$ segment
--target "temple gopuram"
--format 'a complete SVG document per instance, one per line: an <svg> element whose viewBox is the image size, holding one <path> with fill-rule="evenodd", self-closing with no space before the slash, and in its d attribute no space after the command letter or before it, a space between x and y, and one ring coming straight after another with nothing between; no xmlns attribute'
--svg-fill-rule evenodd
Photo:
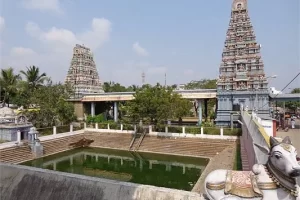
<svg viewBox="0 0 300 200"><path fill-rule="evenodd" d="M217 111L217 117L216 121L217 125L227 126L233 121L237 122L237 117L234 116L240 108L242 106L250 111L254 110L258 112L258 114L265 115L269 115L268 94L268 82L264 70L264 64L261 55L261 45L256 42L256 38L252 24L249 16L248 9L247 0L233 0L230 20L223 51L221 64L219 68L219 78L217 84L217 96L218 100Z"/></svg>
<svg viewBox="0 0 300 200"><path fill-rule="evenodd" d="M74 88L75 94L78 98L84 94L91 93L101 93L103 92L102 85L95 64L93 55L90 49L82 45L76 44L76 45L73 49L73 56L71 61L71 65L68 71L65 82L71 84Z"/></svg>

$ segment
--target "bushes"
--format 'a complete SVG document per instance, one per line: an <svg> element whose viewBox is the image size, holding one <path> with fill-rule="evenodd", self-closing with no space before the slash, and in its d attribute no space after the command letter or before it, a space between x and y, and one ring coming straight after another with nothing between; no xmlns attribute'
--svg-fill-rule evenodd
<svg viewBox="0 0 300 200"><path fill-rule="evenodd" d="M93 116L89 115L88 117L87 115L87 119L86 122L89 123L100 123L105 121L105 117L104 114L98 114L100 115Z"/></svg>
<svg viewBox="0 0 300 200"><path fill-rule="evenodd" d="M242 129L240 128L236 128L232 129L228 128L224 128L223 131L223 135L230 136L241 136L242 134Z"/></svg>
<svg viewBox="0 0 300 200"><path fill-rule="evenodd" d="M182 133L182 127L178 127L170 126L168 128L168 132L173 133Z"/></svg>
<svg viewBox="0 0 300 200"><path fill-rule="evenodd" d="M200 134L201 132L201 127L186 127L185 130L186 133L195 134Z"/></svg>

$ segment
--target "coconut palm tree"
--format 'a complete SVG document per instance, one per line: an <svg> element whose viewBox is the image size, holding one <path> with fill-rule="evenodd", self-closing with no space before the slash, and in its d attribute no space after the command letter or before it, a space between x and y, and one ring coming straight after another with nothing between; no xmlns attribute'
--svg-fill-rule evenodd
<svg viewBox="0 0 300 200"><path fill-rule="evenodd" d="M9 67L11 68L3 69L1 69L0 80L1 89L4 91L4 98L2 104L3 107L7 102L9 106L9 100L11 96L15 93L17 89L16 87L18 80L21 80L21 78L19 74L15 74L13 68Z"/></svg>
<svg viewBox="0 0 300 200"><path fill-rule="evenodd" d="M19 72L24 75L26 80L28 84L30 89L36 89L38 86L43 85L44 82L47 78L46 73L44 73L40 74L39 68L34 66L27 67L27 71L26 72L22 70Z"/></svg>

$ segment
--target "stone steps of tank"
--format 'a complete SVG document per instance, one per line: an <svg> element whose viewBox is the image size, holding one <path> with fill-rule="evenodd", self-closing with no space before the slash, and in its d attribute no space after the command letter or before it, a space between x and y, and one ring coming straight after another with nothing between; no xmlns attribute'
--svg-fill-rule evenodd
<svg viewBox="0 0 300 200"><path fill-rule="evenodd" d="M16 163L25 162L23 161L34 159L34 157L29 147L27 146L24 146L20 147L11 147L3 149L0 150L0 161L3 162L12 163ZM84 137L81 135L73 135L75 136L70 136L53 139L41 142L43 146L44 150L44 156L45 156L57 153L63 151L67 150L72 149L72 147L68 145L73 142L75 142L79 140Z"/></svg>
<svg viewBox="0 0 300 200"><path fill-rule="evenodd" d="M228 145L233 145L235 141L231 140L207 139L189 138L178 138L162 137L146 136L140 146L138 151L151 151L161 153L168 153L189 155L211 157L215 156L219 152L223 151ZM117 134L95 133L84 134L87 138L96 140L90 146L99 147L118 148L128 150L130 143L132 139L132 136L128 134ZM137 139L133 147L137 144L139 140ZM132 148L133 151L136 148Z"/></svg>

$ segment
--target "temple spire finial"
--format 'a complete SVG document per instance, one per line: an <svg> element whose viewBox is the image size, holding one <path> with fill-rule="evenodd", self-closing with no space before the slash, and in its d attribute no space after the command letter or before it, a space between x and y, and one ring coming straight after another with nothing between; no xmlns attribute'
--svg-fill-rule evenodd
<svg viewBox="0 0 300 200"><path fill-rule="evenodd" d="M248 0L233 0L232 7L232 11L239 10L247 10L248 8L247 6Z"/></svg>

